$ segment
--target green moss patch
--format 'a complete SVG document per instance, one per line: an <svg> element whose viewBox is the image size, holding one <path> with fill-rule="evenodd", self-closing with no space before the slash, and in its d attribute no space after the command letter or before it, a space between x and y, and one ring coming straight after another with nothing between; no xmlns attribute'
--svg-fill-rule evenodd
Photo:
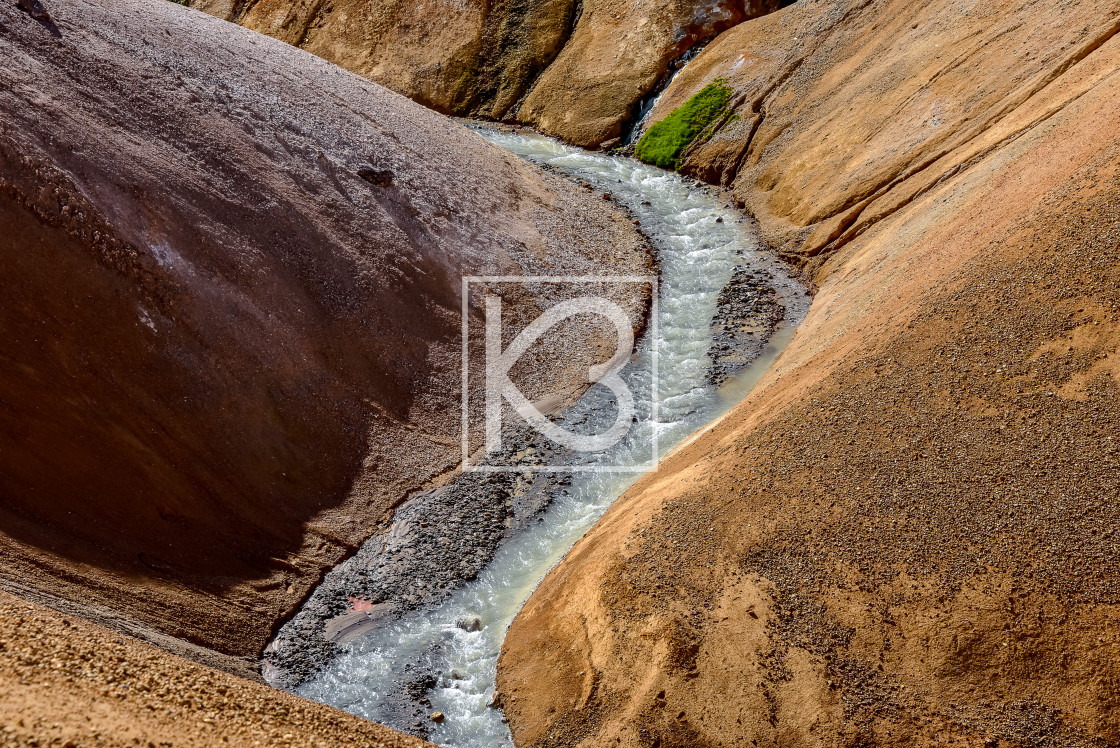
<svg viewBox="0 0 1120 748"><path fill-rule="evenodd" d="M662 120L651 126L642 137L635 148L635 155L643 162L669 169L678 169L680 154L725 111L732 92L725 79L720 78L710 83Z"/></svg>

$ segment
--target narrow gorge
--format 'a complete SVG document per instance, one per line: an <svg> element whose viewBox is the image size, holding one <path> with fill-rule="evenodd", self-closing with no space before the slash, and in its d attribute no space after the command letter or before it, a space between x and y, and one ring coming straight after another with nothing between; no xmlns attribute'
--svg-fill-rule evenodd
<svg viewBox="0 0 1120 748"><path fill-rule="evenodd" d="M276 670L275 681L291 685L308 673L305 656L324 668L300 683L295 692L448 746L511 745L494 686L497 658L507 626L540 579L634 479L634 473L574 472L558 480L529 469L518 475L518 485L477 481L469 473L447 489L418 496L396 511L391 530L376 535L317 591L310 605L269 649L278 666L295 661L298 674ZM485 138L613 198L629 209L651 241L659 272L657 319L636 347L637 360L624 370L632 388L656 387L656 413L644 408L625 439L590 464L609 465L669 450L740 400L785 345L809 306L808 292L787 272L789 267L760 251L750 224L715 193L633 160L581 151L539 136L481 129ZM458 544L478 523L471 519L495 509L493 525L509 525L487 564L456 580L436 575L460 556L486 557L476 543ZM560 424L590 422L592 433L605 430L604 416L615 407L609 394L593 389L559 417ZM451 550L429 567L412 562L442 543ZM312 646L335 630L340 649L326 654ZM331 608L331 596L349 611L316 626L314 621ZM518 434L509 450L548 449ZM722 301L731 293L751 302L737 310ZM437 517L436 530L424 532L425 521ZM427 717L435 710L445 717L434 725Z"/></svg>
<svg viewBox="0 0 1120 748"><path fill-rule="evenodd" d="M0 745L576 747L910 746L1107 748L1120 743L1120 444L1120 39L1118 0L905 3L900 0L403 0L11 0L0 12L0 250L6 281L0 324L9 342L0 384Z"/></svg>

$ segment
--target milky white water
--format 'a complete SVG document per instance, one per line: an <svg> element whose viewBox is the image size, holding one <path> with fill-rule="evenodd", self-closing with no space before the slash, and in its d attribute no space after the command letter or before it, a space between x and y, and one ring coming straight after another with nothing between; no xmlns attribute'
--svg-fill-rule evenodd
<svg viewBox="0 0 1120 748"><path fill-rule="evenodd" d="M642 463L649 459L652 432L656 429L661 453L667 452L741 399L791 335L808 305L803 290L772 257L759 251L750 227L735 210L725 209L717 194L692 186L678 176L630 159L583 151L537 135L479 130L486 139L534 162L548 164L611 193L635 213L655 247L660 270L657 340L644 339L623 374L638 389L652 377L650 349L658 346L657 422L652 424L648 407L639 409L639 422L624 441L599 459L602 464ZM413 724L395 724L381 704L381 697L410 675L430 668L443 674L438 685L428 693L432 710L446 714L443 724L429 723L429 739L440 745L462 748L484 748L513 745L501 711L487 707L494 691L497 658L509 623L544 576L636 478L635 473L573 473L571 484L556 495L541 519L500 547L490 564L474 579L433 610L415 611L359 640L297 691L300 695L409 732ZM788 314L762 358L718 391L708 384L710 328L719 293L741 263L771 275ZM456 619L478 616L484 624L480 631L469 632L455 626Z"/></svg>

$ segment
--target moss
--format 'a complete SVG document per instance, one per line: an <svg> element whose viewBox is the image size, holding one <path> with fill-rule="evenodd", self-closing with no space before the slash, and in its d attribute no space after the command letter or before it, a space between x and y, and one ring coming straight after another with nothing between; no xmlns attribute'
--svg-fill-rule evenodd
<svg viewBox="0 0 1120 748"><path fill-rule="evenodd" d="M725 111L732 92L725 79L720 78L707 85L681 106L673 110L667 117L651 126L640 140L635 149L635 155L643 162L670 169L679 168L679 155Z"/></svg>

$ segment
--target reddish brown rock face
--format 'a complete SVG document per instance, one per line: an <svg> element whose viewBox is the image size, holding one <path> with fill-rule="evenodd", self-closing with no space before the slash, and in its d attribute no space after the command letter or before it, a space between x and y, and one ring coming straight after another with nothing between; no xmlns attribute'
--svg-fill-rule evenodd
<svg viewBox="0 0 1120 748"><path fill-rule="evenodd" d="M440 111L522 122L581 146L596 146L616 138L633 115L640 100L666 78L671 62L695 45L742 21L777 9L781 0L674 0L670 2L623 0L511 0L494 3L464 2L398 2L394 0L336 0L310 3L277 0L192 0L192 6L294 44Z"/></svg>
<svg viewBox="0 0 1120 748"><path fill-rule="evenodd" d="M1116 3L1088 1L1074 4L1068 11L1045 11L1025 1L1004 7L976 7L958 13L941 4L904 8L899 4L801 3L729 31L706 48L667 89L648 121L659 120L715 78L725 78L734 91L733 104L714 136L694 143L682 160L684 171L729 187L761 221L769 242L801 256L823 257L943 179L1038 122L1023 118L1069 79L1063 73L1087 59L1116 33Z"/></svg>
<svg viewBox="0 0 1120 748"><path fill-rule="evenodd" d="M11 5L0 8L5 66L0 72L0 257L6 280L0 322L7 344L0 388L0 580L28 594L74 600L128 628L162 632L228 656L225 667L256 658L276 624L331 565L362 541L394 503L459 460L460 282L462 274L589 273L605 264L640 270L648 261L637 233L608 203L580 195L446 119L297 49L170 3L66 2L51 2L51 21L38 21Z"/></svg>
<svg viewBox="0 0 1120 748"><path fill-rule="evenodd" d="M1055 6L805 2L727 32L707 48L671 86L656 120L717 77L728 78L738 97L717 133L685 154L685 170L724 184L756 215L766 238L806 269L818 288L812 308L792 343L747 401L629 490L539 587L508 631L498 682L518 746L954 745L1110 745L1120 739L1115 683L1120 682L1120 576L1115 560L1120 424L1120 142L1120 41L1116 2Z"/></svg>

